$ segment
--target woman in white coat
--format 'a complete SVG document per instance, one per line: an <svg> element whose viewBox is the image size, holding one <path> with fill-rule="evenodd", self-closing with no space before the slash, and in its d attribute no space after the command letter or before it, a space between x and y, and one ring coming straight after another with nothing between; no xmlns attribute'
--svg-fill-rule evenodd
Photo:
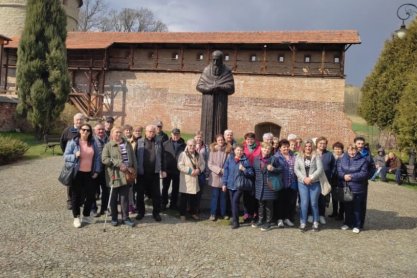
<svg viewBox="0 0 417 278"><path fill-rule="evenodd" d="M187 145L184 151L180 155L178 159L178 168L180 172L180 185L179 192L181 193L180 200L180 220L185 221L185 216L188 204L191 215L194 220L199 220L199 216L197 214L198 204L197 198L197 194L200 190L198 178L199 174L204 172L205 166L204 158L200 156L196 149L196 142L193 138L187 141Z"/></svg>

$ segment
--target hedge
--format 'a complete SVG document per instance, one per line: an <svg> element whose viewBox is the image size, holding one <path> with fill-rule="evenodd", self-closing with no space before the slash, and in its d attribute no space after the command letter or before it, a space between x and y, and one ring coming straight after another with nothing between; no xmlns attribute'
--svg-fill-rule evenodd
<svg viewBox="0 0 417 278"><path fill-rule="evenodd" d="M7 136L3 137L0 137L0 165L3 165L17 160L21 158L29 148L29 145L20 140Z"/></svg>

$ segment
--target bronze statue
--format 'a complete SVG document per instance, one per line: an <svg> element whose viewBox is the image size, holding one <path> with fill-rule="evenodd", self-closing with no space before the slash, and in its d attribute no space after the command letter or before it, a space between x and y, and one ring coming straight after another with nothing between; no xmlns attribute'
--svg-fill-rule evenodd
<svg viewBox="0 0 417 278"><path fill-rule="evenodd" d="M217 50L212 53L212 63L204 69L197 85L196 89L203 94L202 100L201 129L203 133L203 139L205 143L209 144L213 142L215 134L223 133L227 128L227 118L228 96L234 93L234 79L231 70L223 64L223 60L224 56L222 52Z"/></svg>

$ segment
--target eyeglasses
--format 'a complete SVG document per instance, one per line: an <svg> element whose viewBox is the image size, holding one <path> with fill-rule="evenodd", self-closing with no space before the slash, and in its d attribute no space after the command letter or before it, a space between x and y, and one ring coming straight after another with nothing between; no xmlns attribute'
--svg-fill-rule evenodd
<svg viewBox="0 0 417 278"><path fill-rule="evenodd" d="M91 130L90 129L86 129L82 128L81 131L86 132L91 132Z"/></svg>

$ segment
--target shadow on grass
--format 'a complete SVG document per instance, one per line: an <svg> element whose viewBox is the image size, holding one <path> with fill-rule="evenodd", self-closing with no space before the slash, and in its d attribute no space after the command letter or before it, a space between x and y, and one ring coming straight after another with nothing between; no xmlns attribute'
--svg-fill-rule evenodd
<svg viewBox="0 0 417 278"><path fill-rule="evenodd" d="M402 230L415 229L417 226L417 217L399 216L397 212L393 211L384 211L372 209L368 209L366 216L367 220L366 221L366 228L372 230Z"/></svg>

